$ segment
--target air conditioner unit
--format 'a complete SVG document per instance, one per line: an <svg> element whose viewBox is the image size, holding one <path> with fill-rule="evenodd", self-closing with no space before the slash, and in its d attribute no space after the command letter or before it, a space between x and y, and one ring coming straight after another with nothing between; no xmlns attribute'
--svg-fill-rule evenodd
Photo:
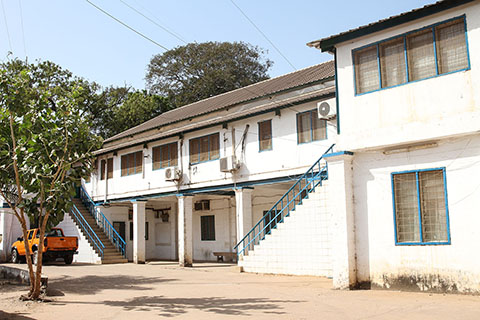
<svg viewBox="0 0 480 320"><path fill-rule="evenodd" d="M233 156L229 156L220 159L220 171L223 172L230 172L238 170L240 167L240 162L236 160L237 159Z"/></svg>
<svg viewBox="0 0 480 320"><path fill-rule="evenodd" d="M181 176L181 172L177 167L173 166L171 167L169 167L165 168L165 180L168 181L175 181L180 180Z"/></svg>
<svg viewBox="0 0 480 320"><path fill-rule="evenodd" d="M334 118L336 115L336 102L335 97L331 99L325 100L317 103L317 109L318 117L321 119L328 120Z"/></svg>

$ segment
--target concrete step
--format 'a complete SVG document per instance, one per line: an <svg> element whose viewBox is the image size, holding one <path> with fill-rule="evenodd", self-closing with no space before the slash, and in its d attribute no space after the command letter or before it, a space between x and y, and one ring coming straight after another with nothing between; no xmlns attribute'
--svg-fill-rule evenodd
<svg viewBox="0 0 480 320"><path fill-rule="evenodd" d="M119 264L128 263L128 259L123 258L119 258L119 259L106 260L102 260L102 264Z"/></svg>

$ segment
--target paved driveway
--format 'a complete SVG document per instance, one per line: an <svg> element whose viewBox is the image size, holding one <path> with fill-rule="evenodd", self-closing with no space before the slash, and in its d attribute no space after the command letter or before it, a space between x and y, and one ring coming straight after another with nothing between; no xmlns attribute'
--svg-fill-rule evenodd
<svg viewBox="0 0 480 320"><path fill-rule="evenodd" d="M44 267L44 273L49 276L49 293L54 301L49 303L26 303L18 301L18 297L25 288L18 286L0 285L0 319L157 319L162 318L185 319L227 319L240 318L263 319L434 319L480 319L480 296L449 295L387 291L339 291L331 289L331 280L314 277L280 276L237 273L230 264L199 263L192 268L182 269L173 262L152 262L144 265L125 264L121 265L52 265Z"/></svg>

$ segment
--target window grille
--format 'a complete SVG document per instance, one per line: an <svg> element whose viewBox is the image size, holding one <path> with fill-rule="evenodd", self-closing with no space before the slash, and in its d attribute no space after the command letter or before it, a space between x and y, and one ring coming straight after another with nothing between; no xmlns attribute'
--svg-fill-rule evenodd
<svg viewBox="0 0 480 320"><path fill-rule="evenodd" d="M399 38L385 43L380 44L380 54L381 72L382 88L387 87L398 85L406 82L405 54L404 49L404 42L403 38Z"/></svg>
<svg viewBox="0 0 480 320"><path fill-rule="evenodd" d="M298 143L303 143L315 141L322 140L327 138L326 125L326 120L320 119L318 118L318 114L316 109L310 111L299 113L297 115L297 137Z"/></svg>
<svg viewBox="0 0 480 320"><path fill-rule="evenodd" d="M355 61L356 83L357 93L362 93L379 89L379 71L377 59L377 46L372 46L365 49L355 52Z"/></svg>
<svg viewBox="0 0 480 320"><path fill-rule="evenodd" d="M260 151L269 150L273 149L272 148L272 125L271 120L267 120L258 123L259 133L259 147Z"/></svg>
<svg viewBox="0 0 480 320"><path fill-rule="evenodd" d="M444 169L436 170L427 170L392 174L393 182L394 201L397 243L427 244L432 243L445 243L449 242L446 194L445 177L445 173Z"/></svg>

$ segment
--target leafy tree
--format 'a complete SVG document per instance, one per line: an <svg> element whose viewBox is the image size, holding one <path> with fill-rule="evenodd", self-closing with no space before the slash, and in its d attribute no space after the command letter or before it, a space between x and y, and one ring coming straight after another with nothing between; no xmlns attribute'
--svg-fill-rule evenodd
<svg viewBox="0 0 480 320"><path fill-rule="evenodd" d="M92 118L94 132L104 138L108 138L157 116L173 108L168 99L160 96L150 94L145 91L133 91L129 88L123 87L109 87L97 95L96 101L89 106L88 110Z"/></svg>
<svg viewBox="0 0 480 320"><path fill-rule="evenodd" d="M263 58L265 52L258 47L242 42L207 42L205 43L193 43L177 47L162 54L155 55L148 64L146 77L147 87L154 93L169 97L174 105L179 106L194 102L216 95L252 84L269 78L267 72L273 62Z"/></svg>
<svg viewBox="0 0 480 320"><path fill-rule="evenodd" d="M31 283L30 291L26 299L38 299L40 294L42 258L45 231L62 220L65 213L71 209L72 203L70 199L75 195L75 185L79 183L81 178L90 175L93 157L92 151L100 147L100 139L91 132L88 118L84 117L82 108L87 102L91 88L84 80L73 77L69 72L50 62L31 64L17 60L0 63L0 194L8 203L22 227L23 238L27 239L26 219L39 222L40 233L37 263L35 273L32 263L30 248L26 247L26 256Z"/></svg>

